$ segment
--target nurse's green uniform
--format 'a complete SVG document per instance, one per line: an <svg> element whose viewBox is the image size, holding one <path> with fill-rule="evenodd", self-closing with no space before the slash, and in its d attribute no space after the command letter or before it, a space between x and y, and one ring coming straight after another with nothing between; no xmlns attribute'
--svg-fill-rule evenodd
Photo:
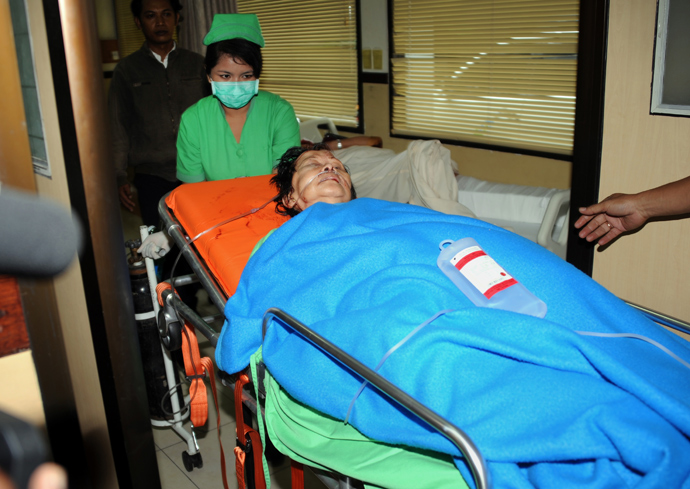
<svg viewBox="0 0 690 489"><path fill-rule="evenodd" d="M237 142L226 120L220 102L213 96L203 98L184 112L181 119L177 143L177 178L186 183L219 180L240 177L271 174L274 165L288 148L300 145L299 127L294 110L288 102L277 95L261 90L252 100L242 132L240 142Z"/></svg>

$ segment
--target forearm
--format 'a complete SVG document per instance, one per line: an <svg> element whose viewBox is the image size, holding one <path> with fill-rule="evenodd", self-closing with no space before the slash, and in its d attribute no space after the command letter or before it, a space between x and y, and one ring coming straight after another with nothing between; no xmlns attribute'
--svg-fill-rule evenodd
<svg viewBox="0 0 690 489"><path fill-rule="evenodd" d="M653 189L641 192L636 195L637 204L641 214L649 218L654 217L671 216L690 213L690 177L685 178Z"/></svg>
<svg viewBox="0 0 690 489"><path fill-rule="evenodd" d="M347 138L340 140L341 144L341 148L338 148L338 140L331 140L326 143L331 150L341 149L348 148L354 146L360 146L381 147L382 141L380 137L355 136L356 137Z"/></svg>

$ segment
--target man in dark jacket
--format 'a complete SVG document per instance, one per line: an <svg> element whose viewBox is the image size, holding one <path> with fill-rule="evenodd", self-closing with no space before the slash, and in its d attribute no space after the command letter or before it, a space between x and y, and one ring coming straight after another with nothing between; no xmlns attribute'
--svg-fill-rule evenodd
<svg viewBox="0 0 690 489"><path fill-rule="evenodd" d="M178 47L173 39L173 34L179 22L181 6L178 0L132 0L131 9L137 26L143 33L146 40L140 49L119 62L114 71L109 94L109 105L120 200L128 210L133 211L135 204L130 183L127 179L127 166L133 167L135 176L133 183L137 190L144 225L154 226L158 224L157 204L161 197L181 183L176 178L176 140L181 115L189 106L210 93L210 88L205 74L203 56Z"/></svg>

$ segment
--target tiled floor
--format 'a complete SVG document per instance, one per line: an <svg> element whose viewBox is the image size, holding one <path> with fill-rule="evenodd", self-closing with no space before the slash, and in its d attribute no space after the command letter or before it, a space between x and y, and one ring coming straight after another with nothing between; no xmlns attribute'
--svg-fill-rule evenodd
<svg viewBox="0 0 690 489"><path fill-rule="evenodd" d="M162 489L223 489L217 422L217 417L210 387L207 379L207 391L209 406L209 418L206 426L196 430L197 441L203 460L203 467L187 473L182 460L182 452L188 448L186 442L169 428L153 428ZM235 432L234 401L231 390L217 381L218 397L221 421L220 437L225 455L228 485L232 489L237 489L234 458ZM278 489L290 489L290 467L288 459L276 466L269 464L269 471L271 475L271 487ZM213 349L204 338L199 335L201 355L213 357ZM307 472L305 488L321 488L324 486L312 475ZM187 421L184 425L188 432L191 423Z"/></svg>
<svg viewBox="0 0 690 489"><path fill-rule="evenodd" d="M218 416L216 411L208 379L207 381L207 391L209 410L209 418L206 425L196 429L196 436L204 466L187 473L182 460L182 453L187 450L187 443L171 429L154 427L154 439L157 449L157 456L163 489L202 488L222 488L220 456L217 422ZM230 488L238 488L234 473L235 419L232 392L217 380L218 400L220 415L220 438L223 444L228 470L228 480ZM201 356L213 356L213 350L200 334L199 336ZM190 433L190 424L187 420L183 425L186 431Z"/></svg>
<svg viewBox="0 0 690 489"><path fill-rule="evenodd" d="M207 424L201 428L196 429L196 436L204 466L189 472L184 467L182 454L187 448L187 443L179 435L169 428L152 427L158 465L162 489L222 489L221 459L217 423L217 416L208 379L206 379L209 413ZM235 473L235 463L233 450L235 446L235 424L233 392L217 380L218 399L220 414L220 437L225 455L228 485L230 489L238 489ZM276 466L270 464L271 487L275 489L289 489L291 485L290 462L286 459ZM123 210L122 215L123 230L125 241L139 239L140 218L136 215ZM217 314L215 307L209 303L205 291L201 290L198 294L198 311L202 316ZM309 470L305 470L305 489L323 488L324 486ZM201 355L209 357L214 360L214 350L202 335L198 334ZM189 434L190 423L188 420L182 425ZM186 385L183 389L187 393Z"/></svg>

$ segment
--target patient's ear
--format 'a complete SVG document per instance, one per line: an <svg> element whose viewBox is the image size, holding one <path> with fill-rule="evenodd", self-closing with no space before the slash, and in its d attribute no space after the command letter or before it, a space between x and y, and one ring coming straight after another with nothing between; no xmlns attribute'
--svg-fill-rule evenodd
<svg viewBox="0 0 690 489"><path fill-rule="evenodd" d="M283 204L285 207L290 209L293 208L296 203L296 199L292 198L293 193L291 190L290 194L287 195L283 197Z"/></svg>

